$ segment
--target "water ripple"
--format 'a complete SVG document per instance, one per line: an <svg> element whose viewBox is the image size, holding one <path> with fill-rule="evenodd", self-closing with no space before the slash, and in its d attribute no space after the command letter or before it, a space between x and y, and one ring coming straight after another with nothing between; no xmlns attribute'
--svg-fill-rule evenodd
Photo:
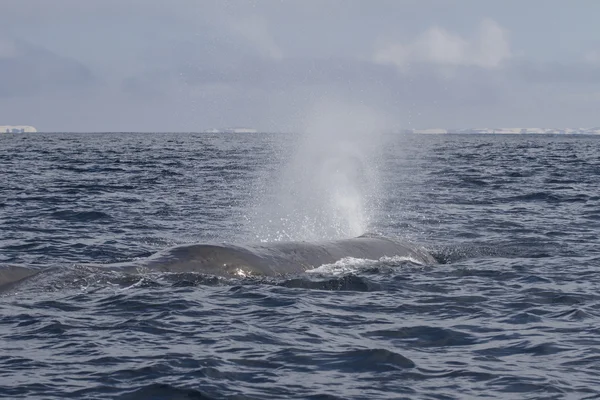
<svg viewBox="0 0 600 400"><path fill-rule="evenodd" d="M440 264L427 267L397 260L380 260L335 274L325 270L288 277L226 279L194 273L119 274L104 270L100 264L133 261L175 245L200 242L242 242L256 240L258 227L250 223L256 196L268 196L269 188L296 145L289 135L117 134L41 134L33 135L0 135L0 268L10 271L26 265L41 272L3 291L0 300L0 397L10 399L256 399L305 398L309 399L596 398L600 395L600 295L598 233L600 229L600 140L594 137L468 136L393 136L381 155L372 232L401 237L428 247Z"/></svg>

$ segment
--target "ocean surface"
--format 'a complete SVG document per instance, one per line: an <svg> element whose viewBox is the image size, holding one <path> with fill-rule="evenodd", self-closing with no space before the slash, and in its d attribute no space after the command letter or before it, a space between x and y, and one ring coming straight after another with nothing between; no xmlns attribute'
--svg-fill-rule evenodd
<svg viewBox="0 0 600 400"><path fill-rule="evenodd" d="M361 158L360 148L334 145L319 152L319 140L303 147L296 136L283 134L54 134L0 134L0 268L19 266L47 272L2 290L0 297L0 399L452 399L588 399L600 398L600 136L407 135L385 136L379 150ZM430 251L439 263L428 265L391 257L374 260L345 259L295 276L227 279L192 273L102 273L87 266L141 260L156 252L186 243L246 243L280 240L326 240L351 236L361 231L403 239Z"/></svg>

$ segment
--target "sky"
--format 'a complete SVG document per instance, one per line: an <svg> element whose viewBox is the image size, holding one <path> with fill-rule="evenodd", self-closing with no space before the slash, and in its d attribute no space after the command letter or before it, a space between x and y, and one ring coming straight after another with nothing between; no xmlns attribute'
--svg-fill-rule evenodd
<svg viewBox="0 0 600 400"><path fill-rule="evenodd" d="M360 106L377 111L394 128L571 127L596 127L600 125L600 1L511 0L499 1L465 0L264 0L247 1L203 0L0 0L0 125L33 125L41 131L200 131L211 128L249 127L264 131L297 131L317 105L349 103L348 111Z"/></svg>

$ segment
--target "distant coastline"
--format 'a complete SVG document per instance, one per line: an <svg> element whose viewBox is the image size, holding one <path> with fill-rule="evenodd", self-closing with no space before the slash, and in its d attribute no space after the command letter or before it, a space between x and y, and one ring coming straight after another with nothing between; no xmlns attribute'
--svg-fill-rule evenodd
<svg viewBox="0 0 600 400"><path fill-rule="evenodd" d="M478 128L456 129L437 128L423 129L401 129L399 133L418 134L496 134L513 135L544 134L548 135L552 134L561 135L575 135L579 134L588 135L600 135L600 127L596 127L592 128L566 128L562 129L554 128Z"/></svg>
<svg viewBox="0 0 600 400"><path fill-rule="evenodd" d="M3 133L34 133L38 131L35 127L27 125L0 125L0 134Z"/></svg>
<svg viewBox="0 0 600 400"><path fill-rule="evenodd" d="M217 128L207 129L202 132L204 133L257 133L257 130L252 128L242 127L235 127L233 128L225 128L215 129Z"/></svg>
<svg viewBox="0 0 600 400"><path fill-rule="evenodd" d="M439 128L417 129L408 129L398 128L386 131L389 133L425 135L451 135L456 134L493 135L596 135L600 136L600 127L595 127L591 128ZM206 129L196 132L200 133L223 134L256 133L263 132L252 128L242 127L236 127L232 128L220 128ZM34 126L26 125L0 125L0 134L37 133L38 131ZM61 131L61 133L160 133L156 132L133 131L129 132L115 131L100 131L78 132ZM294 133L292 132L276 132L279 133ZM48 131L47 133L55 133Z"/></svg>

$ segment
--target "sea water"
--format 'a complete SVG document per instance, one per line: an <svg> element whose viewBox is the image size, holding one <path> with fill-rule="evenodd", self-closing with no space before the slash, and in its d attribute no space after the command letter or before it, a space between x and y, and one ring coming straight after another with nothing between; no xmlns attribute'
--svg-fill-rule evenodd
<svg viewBox="0 0 600 400"><path fill-rule="evenodd" d="M298 138L285 134L57 134L0 135L0 268L13 265L57 271L13 288L0 297L0 397L10 399L61 399L308 398L315 399L460 398L597 398L600 394L600 237L600 138L580 136L385 135L385 146L365 156L354 143L306 152L323 174L312 181L314 169L304 176L292 173L298 164ZM226 280L191 274L152 274L105 279L86 270L84 264L132 261L182 243L334 238L359 233L362 229L407 240L430 250L440 264L423 266L406 259L346 260L294 277ZM285 191L303 188L296 197Z"/></svg>

